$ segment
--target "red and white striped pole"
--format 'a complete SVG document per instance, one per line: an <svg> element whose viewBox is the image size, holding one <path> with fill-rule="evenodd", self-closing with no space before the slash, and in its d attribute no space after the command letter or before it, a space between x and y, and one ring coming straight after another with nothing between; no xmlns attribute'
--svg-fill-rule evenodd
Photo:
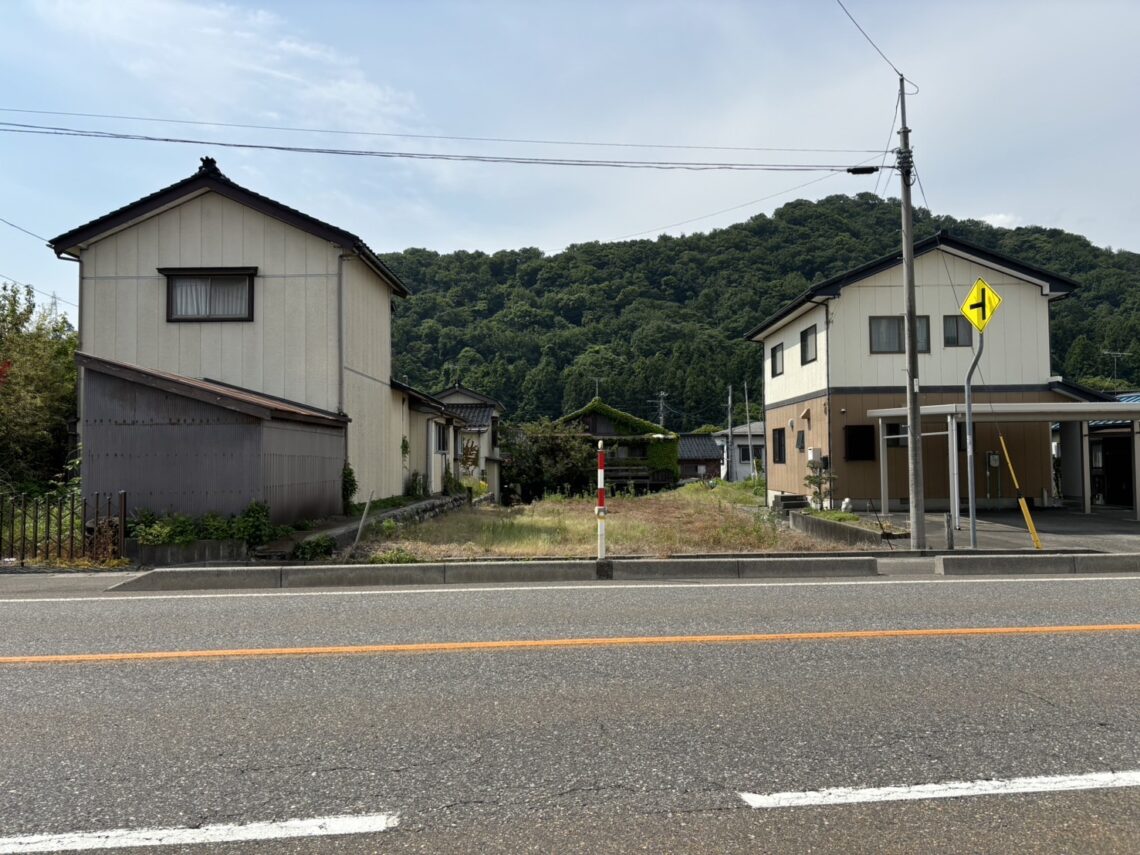
<svg viewBox="0 0 1140 855"><path fill-rule="evenodd" d="M605 455L603 441L599 440L598 445L597 463L598 469L598 485L597 504L595 510L598 522L598 561L605 560L605 484L604 480L605 464Z"/></svg>

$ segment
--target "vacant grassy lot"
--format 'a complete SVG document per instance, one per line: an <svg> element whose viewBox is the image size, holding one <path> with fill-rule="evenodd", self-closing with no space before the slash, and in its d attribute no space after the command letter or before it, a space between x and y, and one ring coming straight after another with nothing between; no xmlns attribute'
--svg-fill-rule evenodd
<svg viewBox="0 0 1140 855"><path fill-rule="evenodd" d="M607 554L614 556L645 555L660 556L698 553L819 550L819 544L771 522L758 497L740 485L720 483L713 489L699 483L648 496L607 498ZM596 555L596 522L593 498L552 497L528 506L512 508L483 506L467 509L412 526L400 526L388 538L378 533L363 547L376 560L434 560L444 558L515 557L590 557Z"/></svg>

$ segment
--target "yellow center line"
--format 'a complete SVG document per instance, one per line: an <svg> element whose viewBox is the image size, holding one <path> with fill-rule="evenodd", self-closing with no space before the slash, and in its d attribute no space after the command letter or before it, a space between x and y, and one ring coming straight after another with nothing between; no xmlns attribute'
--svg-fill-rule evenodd
<svg viewBox="0 0 1140 855"><path fill-rule="evenodd" d="M125 652L18 656L0 657L0 664L74 664L81 663L223 658L433 653L622 646L723 644L874 639L1098 633L1140 631L1140 624L1108 624L1104 625L1076 625L902 629L749 634L608 637L419 643L307 647L223 649Z"/></svg>

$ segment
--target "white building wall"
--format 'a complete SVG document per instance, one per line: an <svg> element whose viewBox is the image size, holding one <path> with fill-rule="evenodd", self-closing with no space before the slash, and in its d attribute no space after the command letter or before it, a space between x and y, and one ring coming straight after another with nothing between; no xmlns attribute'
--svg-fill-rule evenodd
<svg viewBox="0 0 1140 855"><path fill-rule="evenodd" d="M974 354L973 348L943 346L943 315L960 315L960 308L977 278L982 277L998 292L1003 302L987 329L985 347L975 382L979 385L1045 385L1050 375L1048 331L1048 304L1039 285L938 248L915 259L916 314L930 316L931 352L918 355L921 386L961 386ZM905 355L870 353L869 317L903 314L902 266L897 266L844 288L837 299L831 301L832 331L830 383L834 387L904 387ZM781 400L789 396L769 393L770 400Z"/></svg>
<svg viewBox="0 0 1140 855"><path fill-rule="evenodd" d="M829 332L826 321L827 317L823 305L810 310L764 338L764 401L781 401L815 392L826 388L828 380L827 360ZM801 365L800 333L815 324L816 330L816 360L805 365ZM784 374L772 377L771 349L782 344L783 348Z"/></svg>

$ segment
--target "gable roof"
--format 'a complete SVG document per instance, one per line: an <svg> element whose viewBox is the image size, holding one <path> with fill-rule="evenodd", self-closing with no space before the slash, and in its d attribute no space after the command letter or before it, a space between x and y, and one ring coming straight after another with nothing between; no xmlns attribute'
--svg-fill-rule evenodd
<svg viewBox="0 0 1140 855"><path fill-rule="evenodd" d="M452 418L465 423L466 420L461 413L457 412L453 406L449 406L445 402L406 383L390 378L390 387L407 395L416 405L417 410L423 412L432 412L441 417Z"/></svg>
<svg viewBox="0 0 1140 855"><path fill-rule="evenodd" d="M557 424L563 424L595 413L606 416L612 421L624 423L641 432L646 437L660 435L666 439L677 439L677 434L661 426L615 408L604 403L600 397L595 397L583 407L556 420ZM625 438L637 438L636 435L619 435Z"/></svg>
<svg viewBox="0 0 1140 855"><path fill-rule="evenodd" d="M490 428L495 412L495 408L489 404L449 403L445 402L447 409L462 417L466 423L468 429L475 431L481 431Z"/></svg>
<svg viewBox="0 0 1140 855"><path fill-rule="evenodd" d="M410 292L399 278L360 237L239 185L223 174L212 157L202 157L199 169L192 175L51 239L49 244L58 256L67 255L77 257L84 244L176 204L182 199L209 191L218 194L322 239L352 250L400 296L409 296Z"/></svg>
<svg viewBox="0 0 1140 855"><path fill-rule="evenodd" d="M717 444L710 434L681 434L679 440L679 461L720 459L722 455L721 446Z"/></svg>
<svg viewBox="0 0 1140 855"><path fill-rule="evenodd" d="M506 408L498 401L490 397L463 386L457 382L455 384L439 392L435 393L435 397L445 401L450 397L461 395L471 397L504 413Z"/></svg>
<svg viewBox="0 0 1140 855"><path fill-rule="evenodd" d="M982 262L1043 284L1043 294L1050 300L1062 298L1080 285L1075 280L1022 262L1013 258L941 231L914 244L914 254L916 258L936 249L942 248L973 257ZM764 334L818 299L828 299L838 296L843 288L903 263L901 246L899 250L810 287L773 315L745 334L745 340L761 340Z"/></svg>
<svg viewBox="0 0 1140 855"><path fill-rule="evenodd" d="M106 359L81 352L76 352L76 363L86 370L95 372L266 420L284 420L344 427L350 420L347 416L212 380L194 378Z"/></svg>

